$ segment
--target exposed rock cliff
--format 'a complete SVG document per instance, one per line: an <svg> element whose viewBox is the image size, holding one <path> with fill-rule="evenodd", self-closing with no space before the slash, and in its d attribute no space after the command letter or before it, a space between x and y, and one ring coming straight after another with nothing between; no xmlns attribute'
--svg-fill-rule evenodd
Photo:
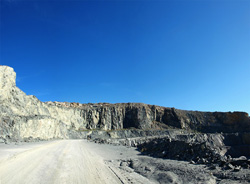
<svg viewBox="0 0 250 184"><path fill-rule="evenodd" d="M0 136L4 139L21 139L30 137L43 139L58 138L68 138L73 136L78 137L88 129L98 129L107 130L132 128L143 129L154 129L175 128L197 130L201 132L246 132L250 130L250 119L247 113L241 112L226 113L218 112L208 112L188 111L178 110L174 108L167 108L153 105L149 105L137 103L109 104L105 103L91 104L85 104L61 102L48 102L44 103L40 101L34 96L28 96L17 87L15 82L16 74L13 69L7 66L0 66Z"/></svg>
<svg viewBox="0 0 250 184"><path fill-rule="evenodd" d="M243 112L229 112L225 113L221 112L210 112L188 111L180 110L173 108L169 108L158 106L139 103L126 103L110 104L106 103L90 104L86 104L59 102L45 102L52 107L63 107L68 109L72 108L76 111L80 111L80 115L83 122L74 126L76 127L90 129L102 129L106 130L115 129L136 128L140 129L163 128L175 128L196 130L202 132L242 132L250 130L250 119L247 113Z"/></svg>
<svg viewBox="0 0 250 184"><path fill-rule="evenodd" d="M67 125L59 119L53 117L49 111L47 105L38 100L35 96L28 96L18 88L17 89L15 81L16 79L16 74L12 68L5 66L0 66L0 87L1 85L0 94L0 137L5 140L11 139L14 140L21 140L29 137L36 138L44 139L59 138L67 138Z"/></svg>

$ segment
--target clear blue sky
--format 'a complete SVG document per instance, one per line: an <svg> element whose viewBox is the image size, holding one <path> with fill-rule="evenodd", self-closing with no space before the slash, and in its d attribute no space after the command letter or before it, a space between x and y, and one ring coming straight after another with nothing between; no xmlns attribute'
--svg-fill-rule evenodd
<svg viewBox="0 0 250 184"><path fill-rule="evenodd" d="M189 110L216 111L246 111L250 114L250 1L232 0L191 1L187 0L183 1L141 1L71 1L1 0L1 47L0 64L13 67L17 73L17 86L27 93L35 95L42 101L64 101L85 103L92 102L107 102L111 103L124 102L139 102Z"/></svg>

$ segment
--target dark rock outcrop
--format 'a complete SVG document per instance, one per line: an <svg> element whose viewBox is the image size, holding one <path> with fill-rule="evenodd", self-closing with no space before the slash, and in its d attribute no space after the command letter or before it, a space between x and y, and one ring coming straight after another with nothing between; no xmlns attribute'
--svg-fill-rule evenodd
<svg viewBox="0 0 250 184"><path fill-rule="evenodd" d="M182 139L179 137L169 138L171 137L159 138L155 138L145 142L137 145L138 149L144 154L148 154L155 157L179 160L189 161L194 164L205 164L209 165L213 167L217 165L225 169L229 169L238 170L241 168L250 169L250 162L246 157L250 158L250 152L237 149L237 146L229 146L224 143L224 138L227 138L227 135L215 134L194 134L192 135L181 135ZM231 148L236 149L237 152L230 151ZM250 148L250 145L243 145L246 147ZM231 136L231 134L228 135Z"/></svg>

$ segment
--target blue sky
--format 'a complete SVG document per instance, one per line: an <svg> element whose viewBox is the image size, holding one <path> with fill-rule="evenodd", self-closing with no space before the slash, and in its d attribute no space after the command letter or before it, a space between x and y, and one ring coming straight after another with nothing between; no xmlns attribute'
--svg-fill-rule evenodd
<svg viewBox="0 0 250 184"><path fill-rule="evenodd" d="M71 1L1 0L1 33L0 64L13 67L17 74L17 85L25 92L36 96L42 101L64 101L85 103L106 102L112 103L125 102L139 102L189 110L214 111L246 111L250 114L250 1L233 0L191 1L170 1Z"/></svg>

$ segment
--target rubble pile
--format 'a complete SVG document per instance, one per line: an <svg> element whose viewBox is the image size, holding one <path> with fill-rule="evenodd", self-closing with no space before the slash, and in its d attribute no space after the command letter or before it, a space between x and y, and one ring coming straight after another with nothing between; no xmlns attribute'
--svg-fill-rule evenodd
<svg viewBox="0 0 250 184"><path fill-rule="evenodd" d="M250 160L246 156L242 156L237 158L234 158L226 152L226 147L222 148L223 147L218 147L208 142L195 142L191 143L186 141L180 140L172 140L168 138L157 138L150 141L137 146L140 151L144 154L150 155L150 156L163 158L179 160L188 161L193 164L205 164L209 166L213 169L213 168L220 167L224 169L231 169L238 172L241 168L250 169Z"/></svg>

